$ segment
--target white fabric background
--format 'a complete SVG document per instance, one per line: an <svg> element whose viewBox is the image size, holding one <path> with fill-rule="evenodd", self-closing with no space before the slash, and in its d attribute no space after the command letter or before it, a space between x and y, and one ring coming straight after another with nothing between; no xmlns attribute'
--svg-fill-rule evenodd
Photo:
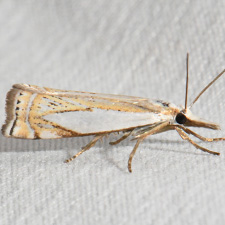
<svg viewBox="0 0 225 225"><path fill-rule="evenodd" d="M26 83L56 88L138 96L163 99L178 104L184 104L185 80L186 71L185 66L186 52L190 51L190 102L205 85L225 68L225 1L169 0L171 1L137 0L122 1L118 0L106 1L102 0L26 1L1 0L0 5L0 121L2 125L5 117L4 107L6 94L13 83ZM92 137L85 137L57 140L26 140L10 139L0 136L0 224L85 224L217 224L225 224L225 154L224 143L198 143L221 153L220 157L203 153L181 139L176 132L170 132L150 137L141 144L133 161L133 174L127 172L127 159L135 143L129 140L114 147L107 145L114 137L103 141L68 165L62 162L79 151L81 147L90 141ZM204 136L211 137L225 136L225 103L225 77L222 77L208 90L194 106L193 111L204 118L221 124L222 131L212 131L204 129L193 129Z"/></svg>

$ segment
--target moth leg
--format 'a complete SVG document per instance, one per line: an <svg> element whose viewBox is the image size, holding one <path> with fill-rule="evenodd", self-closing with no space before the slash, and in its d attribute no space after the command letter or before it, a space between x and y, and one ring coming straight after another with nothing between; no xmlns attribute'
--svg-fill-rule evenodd
<svg viewBox="0 0 225 225"><path fill-rule="evenodd" d="M96 142L104 136L105 136L105 134L103 135L96 135L93 139L93 140L89 142L86 146L82 147L82 150L75 155L65 161L67 163L71 162L73 160L83 153L84 152L88 150L96 144Z"/></svg>
<svg viewBox="0 0 225 225"><path fill-rule="evenodd" d="M156 133L160 132L166 127L170 124L169 123L168 121L165 122L161 123L158 125L152 128L151 127L149 131L147 131L141 135L137 135L134 139L137 139L137 141L131 153L130 154L128 162L128 168L129 172L132 172L131 163L132 165L132 160L134 156L139 145L146 137Z"/></svg>
<svg viewBox="0 0 225 225"><path fill-rule="evenodd" d="M149 130L147 130L143 133L136 135L132 140L140 138L149 136L153 134L159 133L161 132L169 126L170 128L171 124L170 126L168 121L164 121L166 122L162 122L157 125L153 127L150 127Z"/></svg>
<svg viewBox="0 0 225 225"><path fill-rule="evenodd" d="M179 128L180 128L185 132L194 136L200 139L200 140L209 142L218 141L225 140L225 138L206 138L202 136L187 128L182 126L179 126Z"/></svg>
<svg viewBox="0 0 225 225"><path fill-rule="evenodd" d="M182 139L186 140L196 147L196 148L209 153L212 154L216 155L220 155L220 153L216 152L210 150L200 146L197 144L191 139L190 138L181 128L177 127L175 127L176 130L181 137Z"/></svg>
<svg viewBox="0 0 225 225"><path fill-rule="evenodd" d="M131 133L132 131L128 132L126 132L122 137L115 141L111 142L108 143L111 145L115 145L126 139Z"/></svg>
<svg viewBox="0 0 225 225"><path fill-rule="evenodd" d="M128 162L128 169L130 173L132 172L131 163L132 165L132 160L140 143L145 139L143 138L139 138L136 143L131 153L130 154Z"/></svg>

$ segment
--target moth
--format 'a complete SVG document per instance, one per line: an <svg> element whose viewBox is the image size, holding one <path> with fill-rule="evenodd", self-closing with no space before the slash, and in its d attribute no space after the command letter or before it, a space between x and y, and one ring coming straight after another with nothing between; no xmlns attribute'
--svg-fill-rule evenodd
<svg viewBox="0 0 225 225"><path fill-rule="evenodd" d="M190 109L199 98L225 71L224 70L211 82L202 90L191 104L187 107L188 91L188 66L189 56L187 53L187 70L186 83L185 106L176 106L175 104L159 100L153 100L146 98L107 94L99 94L90 92L68 91L48 88L44 88L33 85L23 84L15 84L7 94L6 103L6 119L5 123L2 127L2 132L4 136L9 137L32 139L50 139L81 136L94 135L93 140L81 149L81 151L66 161L68 163L95 145L97 141L109 134L118 132L122 133L122 137L115 141L109 144L115 145L126 139L128 136L132 136L136 143L129 157L128 164L128 170L132 173L132 160L140 143L148 136L172 130L177 131L181 138L188 141L198 149L216 155L220 153L202 147L193 141L190 137L190 134L201 140L209 142L225 140L225 138L204 138L187 127L201 127L216 130L220 129L218 124L201 119L193 114Z"/></svg>

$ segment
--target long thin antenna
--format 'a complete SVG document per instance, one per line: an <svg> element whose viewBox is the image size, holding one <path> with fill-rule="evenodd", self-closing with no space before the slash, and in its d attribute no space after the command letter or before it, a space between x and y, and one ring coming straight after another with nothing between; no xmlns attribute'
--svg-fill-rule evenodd
<svg viewBox="0 0 225 225"><path fill-rule="evenodd" d="M193 105L199 98L212 84L221 76L223 76L221 75L225 73L225 68L220 74L215 77L217 78L215 78L203 89L195 99L190 105L189 107L190 109Z"/></svg>
<svg viewBox="0 0 225 225"><path fill-rule="evenodd" d="M185 113L187 111L187 107L188 93L188 86L189 72L189 53L187 53L186 65L187 69L186 83L186 87L185 102Z"/></svg>

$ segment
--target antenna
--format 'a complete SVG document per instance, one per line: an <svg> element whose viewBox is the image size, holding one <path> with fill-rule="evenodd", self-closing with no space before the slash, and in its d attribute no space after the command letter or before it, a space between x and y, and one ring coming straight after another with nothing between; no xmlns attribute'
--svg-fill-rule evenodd
<svg viewBox="0 0 225 225"><path fill-rule="evenodd" d="M189 72L189 53L187 53L186 63L187 71L186 82L186 86L185 101L185 108L184 112L186 113L187 109L187 105L188 95L188 86Z"/></svg>
<svg viewBox="0 0 225 225"><path fill-rule="evenodd" d="M215 77L217 78L215 78L203 89L195 99L190 105L189 107L190 109L193 105L199 98L212 84L221 76L223 76L221 75L225 73L225 68L220 74Z"/></svg>

